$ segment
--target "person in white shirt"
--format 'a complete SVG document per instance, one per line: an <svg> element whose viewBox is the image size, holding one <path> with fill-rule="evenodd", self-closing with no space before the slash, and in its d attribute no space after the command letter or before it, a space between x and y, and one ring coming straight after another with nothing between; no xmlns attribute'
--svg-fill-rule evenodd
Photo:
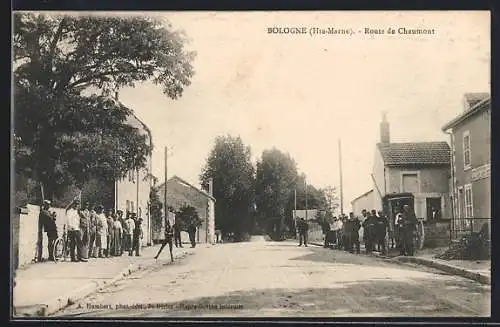
<svg viewBox="0 0 500 327"><path fill-rule="evenodd" d="M67 226L71 260L73 262L82 262L87 261L81 257L82 252L82 237L80 229L80 216L79 209L80 201L76 198L71 204L66 211Z"/></svg>
<svg viewBox="0 0 500 327"><path fill-rule="evenodd" d="M133 219L131 218L131 214L127 211L124 229L125 247L123 250L129 252L129 256L133 256L132 249L132 242L133 232L135 229L135 223Z"/></svg>

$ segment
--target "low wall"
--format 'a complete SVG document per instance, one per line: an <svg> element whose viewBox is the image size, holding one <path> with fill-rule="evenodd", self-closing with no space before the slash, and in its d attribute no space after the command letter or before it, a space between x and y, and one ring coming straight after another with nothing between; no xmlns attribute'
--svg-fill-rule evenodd
<svg viewBox="0 0 500 327"><path fill-rule="evenodd" d="M24 213L14 213L12 219L13 235L12 239L13 253L13 263L20 267L31 263L35 256L36 252L38 233L38 218L40 210L40 206L28 204ZM56 212L56 224L58 231L58 235L62 237L65 221L66 221L64 208L50 208L50 212ZM42 246L43 250L41 258L48 259L48 241L46 233L43 233ZM143 240L143 246L146 246L146 236Z"/></svg>
<svg viewBox="0 0 500 327"><path fill-rule="evenodd" d="M449 246L450 242L450 222L446 221L441 222L424 222L424 228L425 234L424 247L428 248Z"/></svg>
<svg viewBox="0 0 500 327"><path fill-rule="evenodd" d="M40 210L39 206L28 204L26 213L16 213L17 217L13 217L13 225L14 231L18 236L14 237L17 241L17 250L14 246L14 257L17 253L17 258L13 258L14 261L17 260L18 266L21 267L30 263L34 259L36 252L38 229L38 218ZM65 209L61 208L51 208L50 211L56 212L56 223L59 235L61 235L63 231L65 213ZM47 246L48 242L46 233L43 233L43 247L42 258L48 258L48 251Z"/></svg>

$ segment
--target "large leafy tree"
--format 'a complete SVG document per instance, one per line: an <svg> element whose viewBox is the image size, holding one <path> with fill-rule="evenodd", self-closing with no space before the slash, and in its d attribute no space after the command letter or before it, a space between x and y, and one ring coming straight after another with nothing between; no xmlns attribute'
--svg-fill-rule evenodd
<svg viewBox="0 0 500 327"><path fill-rule="evenodd" d="M211 178L213 182L213 192L217 202L215 213L216 227L226 232L244 233L250 231L250 215L253 204L254 188L254 177L255 170L251 161L251 152L250 147L246 146L240 137L234 137L229 135L216 138L215 144L210 153L200 176L201 183L206 188Z"/></svg>
<svg viewBox="0 0 500 327"><path fill-rule="evenodd" d="M50 197L68 185L82 186L89 179L112 180L118 177L124 177L129 170L143 168L152 147L147 136L125 122L132 112L110 97L122 87L134 87L137 82L150 81L162 88L165 95L173 99L180 97L194 73L191 63L195 54L187 51L184 46L186 39L182 33L173 30L171 26L155 19L140 17L125 18L121 17L49 15L45 14L15 13L14 18L14 34L13 43L15 108L14 127L16 172L41 182L45 189L45 197Z"/></svg>
<svg viewBox="0 0 500 327"><path fill-rule="evenodd" d="M256 197L258 210L261 216L270 219L283 216L291 198L293 198L294 192L298 178L298 174L296 164L289 154L282 152L274 147L273 149L263 151L260 161L257 163L256 184Z"/></svg>

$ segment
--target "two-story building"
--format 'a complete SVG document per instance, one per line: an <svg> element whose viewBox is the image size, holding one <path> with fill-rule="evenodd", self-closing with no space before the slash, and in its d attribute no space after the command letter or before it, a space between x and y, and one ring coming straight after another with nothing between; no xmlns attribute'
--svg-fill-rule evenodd
<svg viewBox="0 0 500 327"><path fill-rule="evenodd" d="M176 212L184 205L194 206L202 222L201 226L197 231L197 242L210 244L214 243L215 237L215 203L216 201L213 195L212 185L210 182L208 192L196 187L185 180L177 176L174 176L167 181L167 207L172 207ZM161 202L164 203L165 182L158 187L158 194ZM181 236L183 243L186 238L182 234Z"/></svg>
<svg viewBox="0 0 500 327"><path fill-rule="evenodd" d="M445 141L425 142L391 143L390 138L389 125L384 114L380 129L381 137L380 141L376 146L374 161L371 177L374 185L374 191L375 202L378 206L377 210L382 209L382 199L385 195L393 193L412 193L414 197L414 209L417 216L425 221L436 219L442 219L451 218L449 190L450 177L450 147Z"/></svg>
<svg viewBox="0 0 500 327"><path fill-rule="evenodd" d="M464 110L455 118L443 126L442 130L449 135L452 151L451 169L452 173L452 188L450 192L453 199L454 209L453 230L459 234L470 230L478 231L486 223L490 229L491 217L491 179L490 175L491 157L491 98L489 93L466 93L464 97Z"/></svg>
<svg viewBox="0 0 500 327"><path fill-rule="evenodd" d="M142 241L144 246L152 244L152 227L149 206L149 197L152 185L152 177L151 179L152 166L151 153L147 158L145 168L129 171L126 177L115 181L114 204L115 210L121 210L125 212L131 212L136 213L137 217L143 219L143 225L144 237ZM150 146L152 143L152 135L150 130L136 115L132 114L127 117L126 123L138 129L140 133L146 136L146 141Z"/></svg>

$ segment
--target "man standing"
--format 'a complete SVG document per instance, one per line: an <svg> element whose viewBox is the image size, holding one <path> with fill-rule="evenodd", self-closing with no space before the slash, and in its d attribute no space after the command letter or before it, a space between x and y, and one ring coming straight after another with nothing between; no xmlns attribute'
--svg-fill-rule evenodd
<svg viewBox="0 0 500 327"><path fill-rule="evenodd" d="M44 229L47 233L47 228L48 222L52 219L51 215L49 211L50 207L50 201L46 200L44 200L40 209L38 224L39 236L38 234L37 256L37 260L39 261L43 260L42 259L43 248L42 250L43 243L43 233ZM51 260L51 252L49 249L49 260ZM50 244L48 244L49 246L50 248Z"/></svg>
<svg viewBox="0 0 500 327"><path fill-rule="evenodd" d="M176 218L175 221L175 222L173 226L172 225L173 229L175 246L178 247L182 248L181 235L181 227L179 221L178 222Z"/></svg>
<svg viewBox="0 0 500 327"><path fill-rule="evenodd" d="M389 225L388 218L383 215L382 211L379 211L377 217L376 231L377 239L377 245L381 251L382 254L385 255L387 254L386 240L386 236L388 231Z"/></svg>
<svg viewBox="0 0 500 327"><path fill-rule="evenodd" d="M124 246L123 250L128 252L129 256L133 256L133 251L132 247L133 243L133 233L135 229L135 223L131 216L129 212L127 212L125 221L124 222L123 230L124 236Z"/></svg>
<svg viewBox="0 0 500 327"><path fill-rule="evenodd" d="M113 246L114 241L115 241L113 237L113 220L112 216L114 212L114 210L113 209L109 209L106 213L106 227L107 233L106 231L107 237L107 244L105 252L105 257L110 257L111 255L111 250Z"/></svg>
<svg viewBox="0 0 500 327"><path fill-rule="evenodd" d="M96 258L96 243L97 225L97 221L98 217L96 211L97 207L94 207L90 212L89 236L88 255L88 257Z"/></svg>
<svg viewBox="0 0 500 327"><path fill-rule="evenodd" d="M81 257L83 259L88 259L89 246L90 236L89 229L90 231L90 211L89 204L87 201L80 212L79 211L80 219L80 228L82 240L81 252L82 250Z"/></svg>
<svg viewBox="0 0 500 327"><path fill-rule="evenodd" d="M121 210L117 210L117 220L120 224L122 228L122 232L120 242L120 251L119 255L121 256L122 255L125 248L125 238L124 236L125 220L123 217L123 211Z"/></svg>
<svg viewBox="0 0 500 327"><path fill-rule="evenodd" d="M356 254L360 253L359 231L361 227L361 223L358 218L358 217L354 216L354 212L350 212L349 214L350 228L350 250L353 254L355 250Z"/></svg>
<svg viewBox="0 0 500 327"><path fill-rule="evenodd" d="M401 250L402 255L410 256L414 256L414 246L413 242L414 234L416 228L417 222L416 216L412 209L407 205L403 205L403 211L401 219L401 224L400 231L401 235L402 251Z"/></svg>
<svg viewBox="0 0 500 327"><path fill-rule="evenodd" d="M58 234L56 222L55 213L50 214L49 210L51 202L45 199L42 210L40 214L42 221L43 227L47 235L48 243L48 252L50 261L54 261L54 244L58 236Z"/></svg>
<svg viewBox="0 0 500 327"><path fill-rule="evenodd" d="M300 218L299 223L298 229L299 233L299 245L297 246L301 246L303 242L304 244L304 246L307 247L307 241L308 225L304 218Z"/></svg>
<svg viewBox="0 0 500 327"><path fill-rule="evenodd" d="M197 229L196 225L194 221L193 221L189 224L188 229L189 238L191 243L191 248L194 248L196 245L196 229Z"/></svg>
<svg viewBox="0 0 500 327"><path fill-rule="evenodd" d="M143 238L142 222L143 220L142 218L138 218L135 222L135 228L133 234L133 249L135 250L135 254L136 256L140 256L141 248L141 241Z"/></svg>
<svg viewBox="0 0 500 327"><path fill-rule="evenodd" d="M79 209L80 201L76 198L70 205L66 211L67 223L68 235L70 251L71 260L72 262L87 261L81 257L82 251L82 243L80 227L80 220Z"/></svg>
<svg viewBox="0 0 500 327"><path fill-rule="evenodd" d="M376 238L375 237L375 231L377 220L376 216L369 215L367 212L367 217L366 219L363 223L364 230L365 244L366 253L370 255L373 251Z"/></svg>

